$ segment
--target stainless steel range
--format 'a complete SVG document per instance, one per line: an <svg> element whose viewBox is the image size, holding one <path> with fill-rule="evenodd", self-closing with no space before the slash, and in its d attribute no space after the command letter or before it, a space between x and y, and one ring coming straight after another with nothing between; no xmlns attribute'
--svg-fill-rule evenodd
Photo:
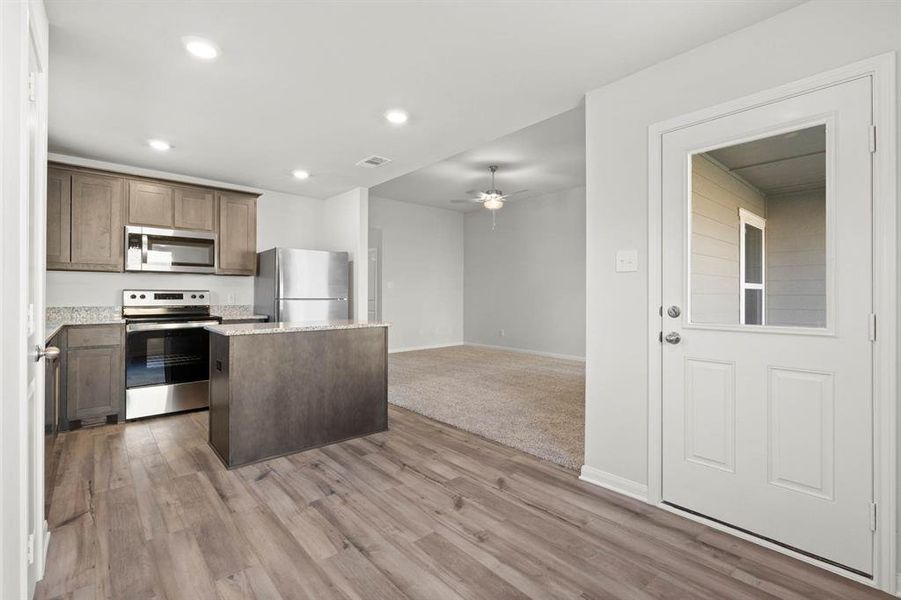
<svg viewBox="0 0 901 600"><path fill-rule="evenodd" d="M210 295L208 290L123 290L123 316L126 322L126 420L199 408L208 407L209 351L209 338L204 326L218 323L221 319L210 315Z"/></svg>

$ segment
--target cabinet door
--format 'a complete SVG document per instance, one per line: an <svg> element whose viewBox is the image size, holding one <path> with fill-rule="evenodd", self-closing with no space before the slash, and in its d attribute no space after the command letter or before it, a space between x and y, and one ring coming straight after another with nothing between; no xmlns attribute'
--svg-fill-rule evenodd
<svg viewBox="0 0 901 600"><path fill-rule="evenodd" d="M48 268L69 263L71 259L70 235L71 227L71 206L72 172L48 167L47 196L46 259Z"/></svg>
<svg viewBox="0 0 901 600"><path fill-rule="evenodd" d="M256 196L231 192L220 192L219 197L219 273L230 274L254 275L256 268Z"/></svg>
<svg viewBox="0 0 901 600"><path fill-rule="evenodd" d="M93 417L114 415L119 413L123 393L122 378L124 370L121 346L102 346L97 347L69 348L66 368L67 390L67 416L70 421Z"/></svg>
<svg viewBox="0 0 901 600"><path fill-rule="evenodd" d="M174 228L179 229L210 231L215 231L215 197L213 192L209 190L194 188L176 187L174 194Z"/></svg>
<svg viewBox="0 0 901 600"><path fill-rule="evenodd" d="M167 185L134 180L128 180L128 223L132 225L139 225L169 228L173 227L173 188Z"/></svg>
<svg viewBox="0 0 901 600"><path fill-rule="evenodd" d="M123 179L80 173L74 173L72 179L71 210L71 260L73 267L88 270L96 270L119 271L123 270L124 206Z"/></svg>

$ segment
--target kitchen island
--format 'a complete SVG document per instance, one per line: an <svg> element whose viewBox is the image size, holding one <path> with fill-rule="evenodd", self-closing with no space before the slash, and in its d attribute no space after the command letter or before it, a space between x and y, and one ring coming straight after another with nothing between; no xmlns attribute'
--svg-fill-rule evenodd
<svg viewBox="0 0 901 600"><path fill-rule="evenodd" d="M209 444L228 468L232 468L387 430L387 324L361 321L340 320L336 321L293 323L260 323L206 326L210 333Z"/></svg>

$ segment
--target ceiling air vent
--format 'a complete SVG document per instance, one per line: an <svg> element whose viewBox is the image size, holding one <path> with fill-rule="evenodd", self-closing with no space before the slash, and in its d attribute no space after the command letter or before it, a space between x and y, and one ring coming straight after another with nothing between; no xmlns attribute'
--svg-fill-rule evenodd
<svg viewBox="0 0 901 600"><path fill-rule="evenodd" d="M379 167L391 161L391 159L375 155L372 155L356 163L356 165L361 167L368 168L374 168Z"/></svg>

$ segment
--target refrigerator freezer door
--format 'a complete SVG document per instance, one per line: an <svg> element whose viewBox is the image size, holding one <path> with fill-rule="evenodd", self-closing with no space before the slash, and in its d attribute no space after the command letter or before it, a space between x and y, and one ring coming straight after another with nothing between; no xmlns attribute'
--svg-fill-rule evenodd
<svg viewBox="0 0 901 600"><path fill-rule="evenodd" d="M279 300L278 322L295 322L341 320L349 318L349 302L345 299L326 299L322 300Z"/></svg>
<svg viewBox="0 0 901 600"><path fill-rule="evenodd" d="M277 296L282 299L333 299L348 298L348 254L343 252L330 252L279 248L278 253L278 289Z"/></svg>

